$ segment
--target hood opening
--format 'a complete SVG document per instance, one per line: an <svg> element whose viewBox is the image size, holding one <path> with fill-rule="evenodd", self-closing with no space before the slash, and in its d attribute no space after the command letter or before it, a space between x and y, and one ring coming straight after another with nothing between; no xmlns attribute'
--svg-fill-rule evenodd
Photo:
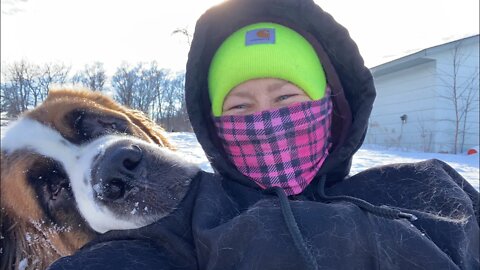
<svg viewBox="0 0 480 270"><path fill-rule="evenodd" d="M372 77L368 69L363 65L363 61L354 42L350 38L347 31L333 20L331 16L320 9L311 0L267 0L261 1L249 0L233 1L225 2L209 10L198 20L189 54L186 78L186 93L187 107L191 123L196 135L215 171L231 179L252 187L258 186L239 172L229 160L217 136L213 122L208 91L208 71L212 57L224 39L240 28L253 23L267 21L281 24L293 29L305 37L314 47L323 65L327 78L327 82L332 90L332 98L334 106L332 131L333 145L330 153L316 177L326 174L329 181L339 181L349 174L352 157L363 141L368 123L368 119L375 94Z"/></svg>

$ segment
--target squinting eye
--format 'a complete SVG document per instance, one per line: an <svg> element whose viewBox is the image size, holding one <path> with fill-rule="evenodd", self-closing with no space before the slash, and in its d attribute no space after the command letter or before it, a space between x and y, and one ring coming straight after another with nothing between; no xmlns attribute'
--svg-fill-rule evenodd
<svg viewBox="0 0 480 270"><path fill-rule="evenodd" d="M244 109L248 107L247 106L246 104L238 104L240 105L236 105L229 108L228 110L240 109Z"/></svg>
<svg viewBox="0 0 480 270"><path fill-rule="evenodd" d="M61 183L57 184L51 184L49 187L51 194L52 199L56 199L55 198L59 193L62 189L70 190L69 189L71 188L69 184L67 183Z"/></svg>
<svg viewBox="0 0 480 270"><path fill-rule="evenodd" d="M277 101L282 101L286 100L291 97L296 96L296 94L291 94L293 95L283 95L277 98Z"/></svg>
<svg viewBox="0 0 480 270"><path fill-rule="evenodd" d="M79 130L81 126L85 113L84 111L80 111L76 117L73 124L74 129Z"/></svg>

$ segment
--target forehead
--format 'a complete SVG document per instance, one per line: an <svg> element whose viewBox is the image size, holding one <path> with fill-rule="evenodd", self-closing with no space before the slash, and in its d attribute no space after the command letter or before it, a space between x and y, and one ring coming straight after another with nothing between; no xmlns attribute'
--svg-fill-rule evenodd
<svg viewBox="0 0 480 270"><path fill-rule="evenodd" d="M273 78L262 78L250 80L238 85L230 91L226 98L230 97L241 96L267 96L271 94L275 94L275 92L281 89L286 90L297 93L305 93L302 89L291 83L285 80Z"/></svg>

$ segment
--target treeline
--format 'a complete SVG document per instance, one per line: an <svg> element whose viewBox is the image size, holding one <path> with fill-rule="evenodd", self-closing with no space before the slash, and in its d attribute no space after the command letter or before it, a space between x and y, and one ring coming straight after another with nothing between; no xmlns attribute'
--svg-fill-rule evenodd
<svg viewBox="0 0 480 270"><path fill-rule="evenodd" d="M106 71L102 63L98 62L86 66L83 70L73 73L71 67L60 63L53 63L38 65L25 61L21 61L2 65L0 92L0 111L10 117L15 117L23 112L40 104L46 97L52 87L70 86L74 88L86 88L96 91L101 91L111 96L121 104L143 112L156 122L160 124L168 131L190 131L191 127L188 120L184 96L184 87L185 73L175 73L168 69L160 68L155 61L148 64L140 63L134 65L122 64L111 77L107 76Z"/></svg>

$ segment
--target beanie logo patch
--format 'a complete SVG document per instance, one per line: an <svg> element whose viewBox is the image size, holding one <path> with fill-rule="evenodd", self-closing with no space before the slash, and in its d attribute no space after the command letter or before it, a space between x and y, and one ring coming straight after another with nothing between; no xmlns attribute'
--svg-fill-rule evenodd
<svg viewBox="0 0 480 270"><path fill-rule="evenodd" d="M247 46L261 44L274 44L275 42L275 29L273 28L262 28L260 29L254 29L246 32L245 37L245 45Z"/></svg>

